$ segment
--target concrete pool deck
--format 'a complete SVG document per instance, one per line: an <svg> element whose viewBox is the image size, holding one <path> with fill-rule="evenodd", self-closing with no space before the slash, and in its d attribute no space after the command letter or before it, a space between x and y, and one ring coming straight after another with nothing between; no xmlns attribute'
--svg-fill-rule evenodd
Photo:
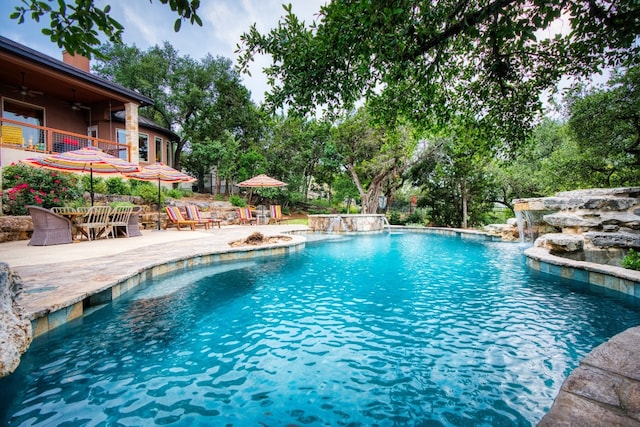
<svg viewBox="0 0 640 427"><path fill-rule="evenodd" d="M0 261L7 263L14 272L18 273L23 282L23 291L18 300L24 310L26 317L33 323L34 337L67 322L81 316L89 301L93 304L116 298L145 280L159 274L196 265L236 259L247 256L283 254L289 247L304 246L305 238L293 235L293 241L279 244L233 248L228 243L242 239L255 232L260 232L265 236L281 235L293 231L308 230L305 225L266 225L262 226L227 226L198 231L169 229L165 231L143 230L142 236L128 238L106 239L51 246L28 246L28 240L0 243Z"/></svg>
<svg viewBox="0 0 640 427"><path fill-rule="evenodd" d="M112 239L44 247L28 246L28 240L0 243L0 262L4 262L22 278L24 289L19 301L34 326L34 335L39 335L65 322L81 316L84 304L92 298L98 297L96 303L116 297L156 274L161 274L182 268L251 256L279 255L303 246L306 238L294 235L291 242L255 247L231 248L228 242L243 239L257 230L266 236L282 235L288 232L309 230L305 225L269 225L265 226L226 226L209 230L157 231L143 230L143 236L124 239ZM552 409L541 422L541 426L603 425L640 426L640 328L631 328L594 349L564 383ZM61 313L57 318L50 313Z"/></svg>

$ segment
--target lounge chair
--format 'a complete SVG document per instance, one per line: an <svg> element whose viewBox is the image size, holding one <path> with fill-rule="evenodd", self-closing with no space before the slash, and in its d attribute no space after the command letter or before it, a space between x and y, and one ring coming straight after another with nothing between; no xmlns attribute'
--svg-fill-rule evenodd
<svg viewBox="0 0 640 427"><path fill-rule="evenodd" d="M245 207L246 208L238 208L238 218L240 222L240 224L245 224L249 223L251 225L255 224L257 220L257 218L253 217L251 213L250 209Z"/></svg>
<svg viewBox="0 0 640 427"><path fill-rule="evenodd" d="M47 209L37 206L26 206L32 218L34 229L31 239L27 245L33 245L41 246L61 244L72 243L72 225L71 221Z"/></svg>
<svg viewBox="0 0 640 427"><path fill-rule="evenodd" d="M280 205L271 205L270 208L270 214L269 223L274 222L277 224L283 221L288 221L290 218L282 214L281 207Z"/></svg>
<svg viewBox="0 0 640 427"><path fill-rule="evenodd" d="M185 208L187 219L197 221L199 225L202 224L206 227L204 228L207 229L212 225L217 224L218 228L222 227L221 226L221 220L216 218L203 218L200 213L199 208L195 205L186 205Z"/></svg>
<svg viewBox="0 0 640 427"><path fill-rule="evenodd" d="M175 225L180 232L182 226L189 226L194 231L197 224L197 221L185 219L179 209L176 207L167 206L165 209L167 213L169 219L165 225L164 229L167 229L169 225Z"/></svg>

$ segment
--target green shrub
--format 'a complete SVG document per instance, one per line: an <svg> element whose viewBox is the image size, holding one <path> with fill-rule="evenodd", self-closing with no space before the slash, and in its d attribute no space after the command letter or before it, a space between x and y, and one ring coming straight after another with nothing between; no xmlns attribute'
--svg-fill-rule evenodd
<svg viewBox="0 0 640 427"><path fill-rule="evenodd" d="M93 179L93 190L94 194L108 194L108 190L107 185L104 178L95 176L94 174ZM81 186L86 193L91 191L91 174L84 174L81 179Z"/></svg>
<svg viewBox="0 0 640 427"><path fill-rule="evenodd" d="M35 205L47 208L68 205L81 198L81 193L77 183L78 176L73 174L59 172L36 168L21 164L16 164L3 168L3 212L9 215L28 215L25 205Z"/></svg>
<svg viewBox="0 0 640 427"><path fill-rule="evenodd" d="M119 207L132 207L136 205L130 202L120 201L114 201L116 202L112 202L108 205L112 208Z"/></svg>
<svg viewBox="0 0 640 427"><path fill-rule="evenodd" d="M180 199L184 197L185 195L183 190L177 189L171 189L167 191L167 196L176 199Z"/></svg>
<svg viewBox="0 0 640 427"><path fill-rule="evenodd" d="M419 225L424 226L425 222L424 217L418 212L414 212L405 218L405 224Z"/></svg>
<svg viewBox="0 0 640 427"><path fill-rule="evenodd" d="M144 199L146 203L151 204L157 204L158 198L158 187L148 182L143 182L137 185L136 185L135 189L132 189L132 195L140 197ZM160 204L163 205L166 199L165 193L161 191L160 198Z"/></svg>
<svg viewBox="0 0 640 427"><path fill-rule="evenodd" d="M244 199L237 195L231 195L229 199L229 202L233 205L231 206L244 207L246 206L246 202Z"/></svg>
<svg viewBox="0 0 640 427"><path fill-rule="evenodd" d="M388 216L388 218L389 224L394 225L405 225L405 221L403 220L401 215L400 212L396 211L392 211Z"/></svg>
<svg viewBox="0 0 640 427"><path fill-rule="evenodd" d="M125 195L129 195L131 191L128 183L123 179L119 177L111 177L106 180L106 185L108 193L109 194Z"/></svg>
<svg viewBox="0 0 640 427"><path fill-rule="evenodd" d="M629 269L636 270L640 270L640 252L637 252L633 249L629 249L629 251L625 257L622 261L622 267Z"/></svg>

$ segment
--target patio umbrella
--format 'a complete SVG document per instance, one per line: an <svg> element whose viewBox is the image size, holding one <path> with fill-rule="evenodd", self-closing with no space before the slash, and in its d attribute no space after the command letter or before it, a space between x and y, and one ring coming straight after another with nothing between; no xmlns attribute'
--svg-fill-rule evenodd
<svg viewBox="0 0 640 427"><path fill-rule="evenodd" d="M160 230L160 214L161 192L161 183L191 182L196 181L196 179L163 163L157 162L157 163L145 166L140 170L132 173L126 174L127 177L133 179L147 181L158 181L158 230Z"/></svg>
<svg viewBox="0 0 640 427"><path fill-rule="evenodd" d="M31 158L20 161L31 166L36 167L65 172L73 172L77 173L90 172L90 186L91 204L93 207L94 202L93 179L93 174L108 175L114 175L131 173L139 170L138 166L127 161L111 155L94 146L90 146L79 149L50 155L42 157Z"/></svg>
<svg viewBox="0 0 640 427"><path fill-rule="evenodd" d="M236 184L241 187L262 188L268 188L283 187L287 185L287 184L274 178L268 176L264 174L260 174L249 179ZM262 215L264 219L264 203L262 206Z"/></svg>

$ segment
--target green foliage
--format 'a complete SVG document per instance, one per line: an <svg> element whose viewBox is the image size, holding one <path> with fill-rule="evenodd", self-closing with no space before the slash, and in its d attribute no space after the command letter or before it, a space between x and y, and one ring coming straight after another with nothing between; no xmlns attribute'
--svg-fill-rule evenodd
<svg viewBox="0 0 640 427"><path fill-rule="evenodd" d="M22 5L16 6L10 18L16 20L21 25L27 16L39 23L42 18L49 16L50 24L48 28L43 28L41 32L60 47L69 52L80 53L90 58L92 54L101 55L96 46L100 45L100 34L104 34L112 43L120 43L124 27L110 15L111 9L109 5L101 9L93 0L79 1L72 2L63 0L57 2L34 0L23 0ZM174 23L174 31L179 32L183 18L202 27L202 20L196 13L201 2L192 0L158 0L163 4L168 4L171 10L177 13L178 17Z"/></svg>
<svg viewBox="0 0 640 427"><path fill-rule="evenodd" d="M387 216L388 222L392 225L405 225L405 221L404 221L400 212L396 211L391 211Z"/></svg>
<svg viewBox="0 0 640 427"><path fill-rule="evenodd" d="M3 175L3 212L9 215L27 215L26 205L35 205L47 208L68 205L82 197L77 185L77 175L67 174L36 168L21 164L4 167L2 171Z"/></svg>
<svg viewBox="0 0 640 427"><path fill-rule="evenodd" d="M172 198L176 199L180 199L184 197L185 195L183 190L177 189L171 189L166 192L166 196Z"/></svg>
<svg viewBox="0 0 640 427"><path fill-rule="evenodd" d="M414 212L407 216L404 221L406 225L417 225L424 226L425 224L425 219L423 215L418 211L414 211Z"/></svg>
<svg viewBox="0 0 640 427"><path fill-rule="evenodd" d="M118 201L114 201L109 204L109 206L113 208L118 207L131 207L135 206L134 204L130 202Z"/></svg>
<svg viewBox="0 0 640 427"><path fill-rule="evenodd" d="M239 196L234 194L230 196L229 201L232 205L233 206L240 207L244 207L246 206L246 202L245 199L244 199Z"/></svg>
<svg viewBox="0 0 640 427"><path fill-rule="evenodd" d="M93 190L94 194L109 194L107 185L105 179L101 177L94 175L93 178ZM81 176L80 183L82 188L86 193L91 191L91 174L85 174Z"/></svg>
<svg viewBox="0 0 640 427"><path fill-rule="evenodd" d="M640 252L637 252L633 249L629 249L629 251L625 257L622 261L621 265L625 268L635 270L640 270Z"/></svg>
<svg viewBox="0 0 640 427"><path fill-rule="evenodd" d="M119 177L111 177L106 179L106 186L108 194L129 195L131 191L130 187L127 181Z"/></svg>
<svg viewBox="0 0 640 427"><path fill-rule="evenodd" d="M403 115L421 124L448 122L452 116L482 117L479 126L491 131L495 142L507 145L521 142L542 106L540 96L545 90L552 89L563 75L588 76L603 67L614 67L638 61L637 35L640 31L640 3L634 1L620 2L606 1L534 2L523 0L503 2L461 2L457 0L397 0L392 3L381 1L356 0L327 2L314 22L301 22L289 6L284 6L285 15L276 27L263 34L254 25L242 36L238 51L240 68L246 72L256 55L269 55L273 62L264 70L272 86L265 103L272 108L288 107L297 112L312 113L321 105L336 113L351 108L363 98L373 103L377 117L390 122ZM568 31L555 34L554 25L560 17Z"/></svg>
<svg viewBox="0 0 640 427"><path fill-rule="evenodd" d="M637 170L640 164L640 96L640 65L614 74L605 88L586 91L581 87L576 87L566 99L570 116L568 124L577 152L573 157L577 159L576 172L589 187L607 187L634 186L640 184L640 175Z"/></svg>
<svg viewBox="0 0 640 427"><path fill-rule="evenodd" d="M158 204L158 189L157 185L154 185L149 182L141 181L132 189L132 195L141 197L146 203L151 204ZM163 206L166 200L166 196L165 192L161 191L160 194L160 205Z"/></svg>

